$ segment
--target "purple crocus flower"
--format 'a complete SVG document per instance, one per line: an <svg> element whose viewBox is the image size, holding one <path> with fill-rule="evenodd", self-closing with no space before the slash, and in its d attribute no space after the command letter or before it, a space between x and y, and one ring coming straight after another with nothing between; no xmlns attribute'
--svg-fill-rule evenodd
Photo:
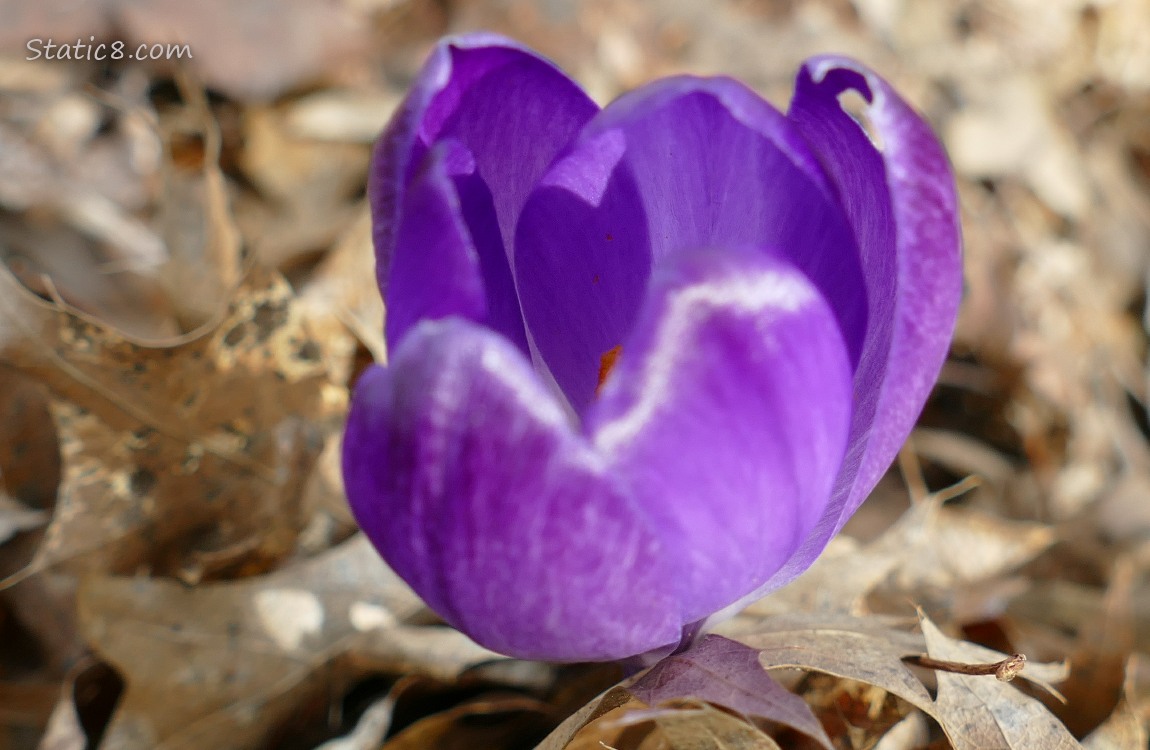
<svg viewBox="0 0 1150 750"><path fill-rule="evenodd" d="M604 660L670 652L716 618L783 584L807 568L876 484L909 433L945 358L961 293L960 240L953 178L936 136L887 83L859 63L836 57L811 58L799 71L792 107L785 116L739 82L725 78L674 77L653 82L600 109L554 65L518 44L486 34L446 39L437 47L376 147L369 183L379 284L386 300L389 364L368 368L356 387L344 442L344 472L350 506L386 561L448 622L493 650L529 659ZM864 96L876 143L841 107L837 96L851 89Z"/></svg>

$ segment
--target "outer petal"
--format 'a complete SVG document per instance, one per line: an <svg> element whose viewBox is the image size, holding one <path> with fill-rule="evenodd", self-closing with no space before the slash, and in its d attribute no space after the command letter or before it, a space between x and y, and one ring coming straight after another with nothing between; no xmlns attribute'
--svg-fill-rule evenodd
<svg viewBox="0 0 1150 750"><path fill-rule="evenodd" d="M728 605L766 581L789 559L824 512L844 450L850 417L850 362L832 309L812 283L790 263L757 249L682 253L654 275L653 288L600 398L587 415L595 446L627 481L668 541L683 574L685 620L690 623Z"/></svg>
<svg viewBox="0 0 1150 750"><path fill-rule="evenodd" d="M519 351L491 331L457 318L420 324L404 339L387 368L367 370L357 385L344 442L344 474L350 503L361 526L398 573L445 619L491 649L521 657L557 660L605 660L625 657L678 642L681 626L675 576L668 572L662 546L647 518L625 491L606 475L604 463L570 427L563 412Z"/></svg>
<svg viewBox="0 0 1150 750"><path fill-rule="evenodd" d="M730 79L671 78L659 81L619 98L587 125L576 146L553 165L525 207L518 227L515 265L526 319L541 354L578 411L592 399L600 354L620 343L635 319L632 289L649 274L649 264L691 248L750 246L778 248L812 280L832 306L854 361L860 352L867 321L865 292L854 236L814 156L794 125L746 87Z"/></svg>
<svg viewBox="0 0 1150 750"><path fill-rule="evenodd" d="M796 90L789 115L814 149L837 190L859 241L872 312L855 383L855 411L847 459L838 479L834 501L818 535L811 540L809 554L813 558L866 497L888 467L913 426L944 362L953 333L962 291L961 239L954 179L943 149L927 124L876 74L851 59L825 57L809 60L797 76ZM859 92L870 102L866 112L882 145L879 151L858 124L841 108L837 96L848 89Z"/></svg>
<svg viewBox="0 0 1150 750"><path fill-rule="evenodd" d="M471 35L444 40L437 47L377 144L369 175L368 192L373 211L378 280L386 295L393 272L392 259L397 250L409 186L423 170L425 153L436 144L450 140L471 164L465 179L458 180L458 208L481 260L485 284L497 286L499 294L510 297L491 306L492 310L509 308L519 315L513 287L487 275L492 268L497 276L509 276L506 248L510 248L511 232L525 197L549 163L598 109L577 85L545 59L511 41L492 35ZM409 282L412 286L428 279L420 277Z"/></svg>

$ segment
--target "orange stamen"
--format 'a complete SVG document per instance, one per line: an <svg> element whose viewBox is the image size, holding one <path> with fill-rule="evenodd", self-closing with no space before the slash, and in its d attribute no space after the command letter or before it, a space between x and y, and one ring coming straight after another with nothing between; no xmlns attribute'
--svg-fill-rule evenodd
<svg viewBox="0 0 1150 750"><path fill-rule="evenodd" d="M596 396L598 396L606 380L614 367L621 352L622 346L619 344L601 355L598 376L598 381L596 389Z"/></svg>

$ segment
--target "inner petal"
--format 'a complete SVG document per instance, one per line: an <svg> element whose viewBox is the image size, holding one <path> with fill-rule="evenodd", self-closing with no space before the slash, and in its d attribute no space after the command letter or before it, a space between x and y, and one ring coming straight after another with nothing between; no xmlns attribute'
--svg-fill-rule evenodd
<svg viewBox="0 0 1150 750"><path fill-rule="evenodd" d="M628 144L623 162L633 177L643 203L655 262L684 250L702 247L753 245L782 248L785 256L811 279L835 309L853 364L857 364L867 320L865 287L855 238L837 201L824 186L805 145L779 112L739 83L724 79L705 80L681 78L657 82L649 92L636 92L650 103L642 115L611 124L614 113L606 112L588 127L592 131L601 124L622 128Z"/></svg>
<svg viewBox="0 0 1150 750"><path fill-rule="evenodd" d="M793 124L743 85L727 79L674 78L657 82L618 99L588 124L575 147L550 169L525 206L518 225L515 268L526 320L543 358L576 410L582 413L594 398L600 355L627 337L652 268L685 251L706 247L754 246L783 248L784 256L807 276L829 302L843 334L852 367L857 364L867 323L866 289L854 236L817 162Z"/></svg>
<svg viewBox="0 0 1150 750"><path fill-rule="evenodd" d="M452 137L464 143L474 156L477 170L491 190L497 221L505 246L510 247L516 219L529 192L560 149L574 137L578 130L596 111L596 106L571 80L542 60L509 50L500 50L500 64L477 72L477 76L445 91L431 104L420 135L426 144ZM453 69L464 75L468 74L470 58L480 55L476 51L452 48Z"/></svg>
<svg viewBox="0 0 1150 750"><path fill-rule="evenodd" d="M516 237L515 273L524 314L541 357L576 412L582 412L595 396L601 355L623 341L634 320L650 275L650 243L638 190L628 172L617 167L625 145L617 133L608 133L555 164L523 209Z"/></svg>

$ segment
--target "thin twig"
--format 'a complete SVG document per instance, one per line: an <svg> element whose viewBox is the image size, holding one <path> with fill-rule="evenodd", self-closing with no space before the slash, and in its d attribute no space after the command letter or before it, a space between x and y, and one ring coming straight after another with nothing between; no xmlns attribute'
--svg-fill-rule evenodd
<svg viewBox="0 0 1150 750"><path fill-rule="evenodd" d="M993 675L1000 681L1007 682L1013 680L1023 669L1027 660L1026 656L1022 654L1015 654L998 662L979 664L968 664L934 659L925 655L903 657L903 660L921 667L958 674L977 676Z"/></svg>

